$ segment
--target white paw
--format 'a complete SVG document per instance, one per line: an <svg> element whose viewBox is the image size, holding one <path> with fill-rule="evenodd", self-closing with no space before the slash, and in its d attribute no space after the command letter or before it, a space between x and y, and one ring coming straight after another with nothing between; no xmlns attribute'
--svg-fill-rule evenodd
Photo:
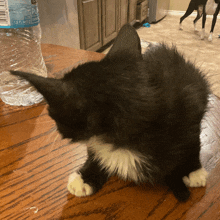
<svg viewBox="0 0 220 220"><path fill-rule="evenodd" d="M197 32L198 30L195 22L194 24L194 31Z"/></svg>
<svg viewBox="0 0 220 220"><path fill-rule="evenodd" d="M182 24L179 24L179 30L183 30L183 28Z"/></svg>
<svg viewBox="0 0 220 220"><path fill-rule="evenodd" d="M200 37L201 40L204 40L205 35L202 33Z"/></svg>
<svg viewBox="0 0 220 220"><path fill-rule="evenodd" d="M211 41L213 40L212 33L209 35L208 41L212 42Z"/></svg>
<svg viewBox="0 0 220 220"><path fill-rule="evenodd" d="M204 40L205 36L205 29L203 27L200 38L202 40Z"/></svg>
<svg viewBox="0 0 220 220"><path fill-rule="evenodd" d="M206 170L203 168L201 168L195 171L190 173L189 176L190 177L184 176L183 178L183 182L184 182L186 186L193 187L199 187L204 186L202 187L206 186L206 183L208 174Z"/></svg>
<svg viewBox="0 0 220 220"><path fill-rule="evenodd" d="M81 177L81 175L75 172L69 176L68 183L67 187L70 193L78 197L87 196L93 194L93 190L91 186L85 183Z"/></svg>

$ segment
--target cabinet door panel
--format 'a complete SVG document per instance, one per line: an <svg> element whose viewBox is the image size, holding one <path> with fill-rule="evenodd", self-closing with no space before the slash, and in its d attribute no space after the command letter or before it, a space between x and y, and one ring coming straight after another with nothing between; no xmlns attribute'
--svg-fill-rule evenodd
<svg viewBox="0 0 220 220"><path fill-rule="evenodd" d="M102 0L102 15L103 35L103 44L105 44L107 43L116 37L118 29L118 15L119 1L117 0Z"/></svg>
<svg viewBox="0 0 220 220"><path fill-rule="evenodd" d="M136 12L137 4L137 0L129 0L129 22L134 22L136 19Z"/></svg>
<svg viewBox="0 0 220 220"><path fill-rule="evenodd" d="M119 3L119 25L118 29L120 29L124 24L128 23L128 2L129 4L128 0L120 0Z"/></svg>
<svg viewBox="0 0 220 220"><path fill-rule="evenodd" d="M78 1L79 13L79 24L80 32L81 48L84 49L89 50L93 50L93 51L98 49L102 46L101 35L101 0L80 0L82 1Z"/></svg>

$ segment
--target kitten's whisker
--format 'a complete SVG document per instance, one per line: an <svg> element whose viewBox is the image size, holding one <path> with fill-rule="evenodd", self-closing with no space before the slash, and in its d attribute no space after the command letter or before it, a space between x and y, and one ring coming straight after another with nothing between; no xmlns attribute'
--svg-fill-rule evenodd
<svg viewBox="0 0 220 220"><path fill-rule="evenodd" d="M56 141L59 136L59 134L57 134L52 144L51 143L50 151L51 153L54 149L54 146Z"/></svg>
<svg viewBox="0 0 220 220"><path fill-rule="evenodd" d="M57 136L55 138L53 143L55 143L59 136L59 134L57 134Z"/></svg>
<svg viewBox="0 0 220 220"><path fill-rule="evenodd" d="M56 135L57 128L58 127L54 126L49 130L50 132L46 137L45 135L45 140L47 143L51 142L52 138L53 139L55 133Z"/></svg>
<svg viewBox="0 0 220 220"><path fill-rule="evenodd" d="M214 76L219 76L219 74L217 73L211 73L213 74L209 74L208 73L207 78L216 77Z"/></svg>
<svg viewBox="0 0 220 220"><path fill-rule="evenodd" d="M50 152L52 152L54 148L55 143L60 141L61 139L62 141L62 138L60 134L60 133L55 132L57 131L57 127L55 126L53 129L52 133L50 135L50 140L52 137L52 135L56 134L56 135L53 141L52 142L50 149Z"/></svg>

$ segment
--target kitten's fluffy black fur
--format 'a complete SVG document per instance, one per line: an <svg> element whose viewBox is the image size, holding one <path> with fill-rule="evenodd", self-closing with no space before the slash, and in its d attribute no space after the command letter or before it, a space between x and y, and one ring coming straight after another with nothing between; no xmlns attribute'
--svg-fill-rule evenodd
<svg viewBox="0 0 220 220"><path fill-rule="evenodd" d="M170 48L163 44L150 49L142 57L139 37L131 25L125 25L119 33L112 48L105 58L99 62L90 62L79 66L61 79L53 79L36 76L27 73L17 72L11 73L27 79L43 94L49 105L49 114L56 121L58 129L64 138L70 138L74 141L88 140L94 136L104 135L104 141L113 145L115 150L120 148L137 152L148 160L148 164L136 164L138 172L142 172L149 181L161 181L166 183L180 201L188 200L189 192L181 178L202 167L199 160L200 144L200 124L206 109L209 90L208 84L201 72L191 63L186 61L177 51L175 47ZM109 175L108 170L100 166L100 161L96 159L93 151L88 150L89 157L85 164L80 170L84 182L92 186L94 192L100 189L107 180Z"/></svg>

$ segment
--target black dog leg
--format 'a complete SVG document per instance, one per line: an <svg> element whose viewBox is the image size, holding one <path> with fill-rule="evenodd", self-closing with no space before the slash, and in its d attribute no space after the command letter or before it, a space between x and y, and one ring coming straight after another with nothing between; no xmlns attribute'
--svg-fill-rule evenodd
<svg viewBox="0 0 220 220"><path fill-rule="evenodd" d="M202 13L198 10L200 9L197 9L197 16L193 22L194 24L194 30L197 31L197 29L196 24L198 20L202 17Z"/></svg>
<svg viewBox="0 0 220 220"><path fill-rule="evenodd" d="M213 33L217 18L218 15L220 10L220 3L219 3L213 16L212 24L210 34L208 40L211 41L212 41L213 37L212 38Z"/></svg>
<svg viewBox="0 0 220 220"><path fill-rule="evenodd" d="M205 35L205 27L206 19L206 15L205 6L203 9L203 13L202 26L202 31L200 39L201 38L202 41L204 39Z"/></svg>
<svg viewBox="0 0 220 220"><path fill-rule="evenodd" d="M208 173L207 173L205 169L201 167L201 164L199 160L199 146L197 150L197 151L193 152L192 156L189 156L189 158L184 163L180 165L167 176L165 178L166 183L173 192L176 198L180 201L185 201L189 198L190 194L190 193L187 187L198 187L205 186Z"/></svg>
<svg viewBox="0 0 220 220"><path fill-rule="evenodd" d="M186 12L185 13L180 19L179 29L182 30L183 28L182 29L182 24L181 24L184 19L190 15L193 11L197 9L197 7L195 1L191 1L189 4L189 5Z"/></svg>

